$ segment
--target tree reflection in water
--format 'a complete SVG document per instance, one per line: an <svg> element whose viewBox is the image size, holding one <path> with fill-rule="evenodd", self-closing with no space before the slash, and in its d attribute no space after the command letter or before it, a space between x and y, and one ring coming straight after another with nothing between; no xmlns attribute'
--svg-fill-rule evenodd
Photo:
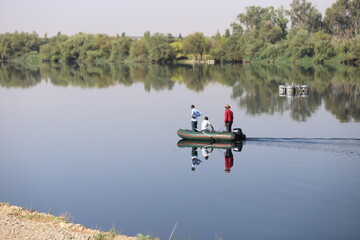
<svg viewBox="0 0 360 240"><path fill-rule="evenodd" d="M360 121L360 68L340 65L332 66L312 66L308 67L287 65L228 65L155 65L135 64L131 65L119 64L111 64L103 66L85 65L54 65L44 64L39 67L28 67L12 64L2 64L0 68L0 86L7 88L27 88L35 86L43 81L49 81L56 86L72 86L86 88L105 88L117 85L130 86L135 83L143 83L145 91L165 91L172 90L178 82L183 84L191 91L202 92L209 83L215 83L232 88L232 98L236 100L241 108L245 108L248 115L282 113L286 111L291 111L291 117L297 121L304 121L317 111L323 100L326 109L338 118L341 122ZM278 95L278 86L285 83L308 84L311 91L307 97L283 98Z"/></svg>

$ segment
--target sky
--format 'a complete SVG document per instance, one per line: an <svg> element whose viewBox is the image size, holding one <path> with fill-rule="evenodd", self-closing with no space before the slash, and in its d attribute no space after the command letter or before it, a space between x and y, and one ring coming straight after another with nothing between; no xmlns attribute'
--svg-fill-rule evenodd
<svg viewBox="0 0 360 240"><path fill-rule="evenodd" d="M52 36L60 32L64 34L71 35L81 32L88 33L104 33L113 36L124 32L128 36L142 36L144 32L160 33L186 36L197 31L202 32L207 36L213 36L218 30L222 35L240 13L245 13L245 7L252 6L258 6L265 7L272 6L276 8L282 6L287 10L292 0L213 0L184 0L180 1L168 0L62 0L0 0L0 33L11 32L37 32L41 37L45 34ZM324 16L326 8L332 5L336 0L310 0Z"/></svg>

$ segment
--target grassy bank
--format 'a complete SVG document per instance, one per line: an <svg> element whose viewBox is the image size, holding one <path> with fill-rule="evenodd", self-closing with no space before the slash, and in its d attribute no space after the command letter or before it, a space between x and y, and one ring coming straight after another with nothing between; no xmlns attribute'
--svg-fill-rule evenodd
<svg viewBox="0 0 360 240"><path fill-rule="evenodd" d="M46 239L71 239L108 240L159 240L159 239L139 234L137 236L131 237L119 234L114 227L107 232L105 231L86 228L83 225L71 223L71 215L67 213L62 214L59 216L55 216L51 213L42 213L31 209L27 209L5 203L0 203L0 239L35 239L39 240Z"/></svg>

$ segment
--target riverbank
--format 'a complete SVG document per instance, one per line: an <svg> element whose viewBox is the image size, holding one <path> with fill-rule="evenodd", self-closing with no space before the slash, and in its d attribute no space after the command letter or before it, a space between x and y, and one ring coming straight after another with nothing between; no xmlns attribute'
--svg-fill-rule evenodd
<svg viewBox="0 0 360 240"><path fill-rule="evenodd" d="M135 237L131 237L117 234L115 230L112 230L108 232L104 232L87 228L79 224L74 224L68 221L68 219L64 216L57 217L50 214L43 213L4 203L0 203L0 239L7 240L12 240L31 239L42 240L49 239L66 240L70 239L75 240L94 240L98 239L129 240L135 240L139 238Z"/></svg>

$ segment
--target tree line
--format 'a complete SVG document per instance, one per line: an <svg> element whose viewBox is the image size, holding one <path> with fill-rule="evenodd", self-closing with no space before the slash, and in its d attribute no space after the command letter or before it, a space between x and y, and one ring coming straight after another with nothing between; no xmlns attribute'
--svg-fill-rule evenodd
<svg viewBox="0 0 360 240"><path fill-rule="evenodd" d="M144 32L143 36L139 38L127 37L124 32L120 35L112 36L104 34L92 34L80 33L70 36L59 33L52 37L45 36L41 37L35 32L31 33L19 32L0 34L0 61L32 61L76 63L86 62L91 63L118 62L146 62L171 63L175 60L190 59L198 60L211 59L217 62L232 62L255 61L280 62L312 61L316 63L323 63L327 61L332 61L355 64L360 64L360 0L336 0L331 7L327 8L324 17L311 2L304 0L293 0L290 5L290 9L268 7L250 6L246 8L246 12L239 14L223 35L218 32L214 35L209 37L200 32L196 32L184 37L180 35L175 37L170 34Z"/></svg>

